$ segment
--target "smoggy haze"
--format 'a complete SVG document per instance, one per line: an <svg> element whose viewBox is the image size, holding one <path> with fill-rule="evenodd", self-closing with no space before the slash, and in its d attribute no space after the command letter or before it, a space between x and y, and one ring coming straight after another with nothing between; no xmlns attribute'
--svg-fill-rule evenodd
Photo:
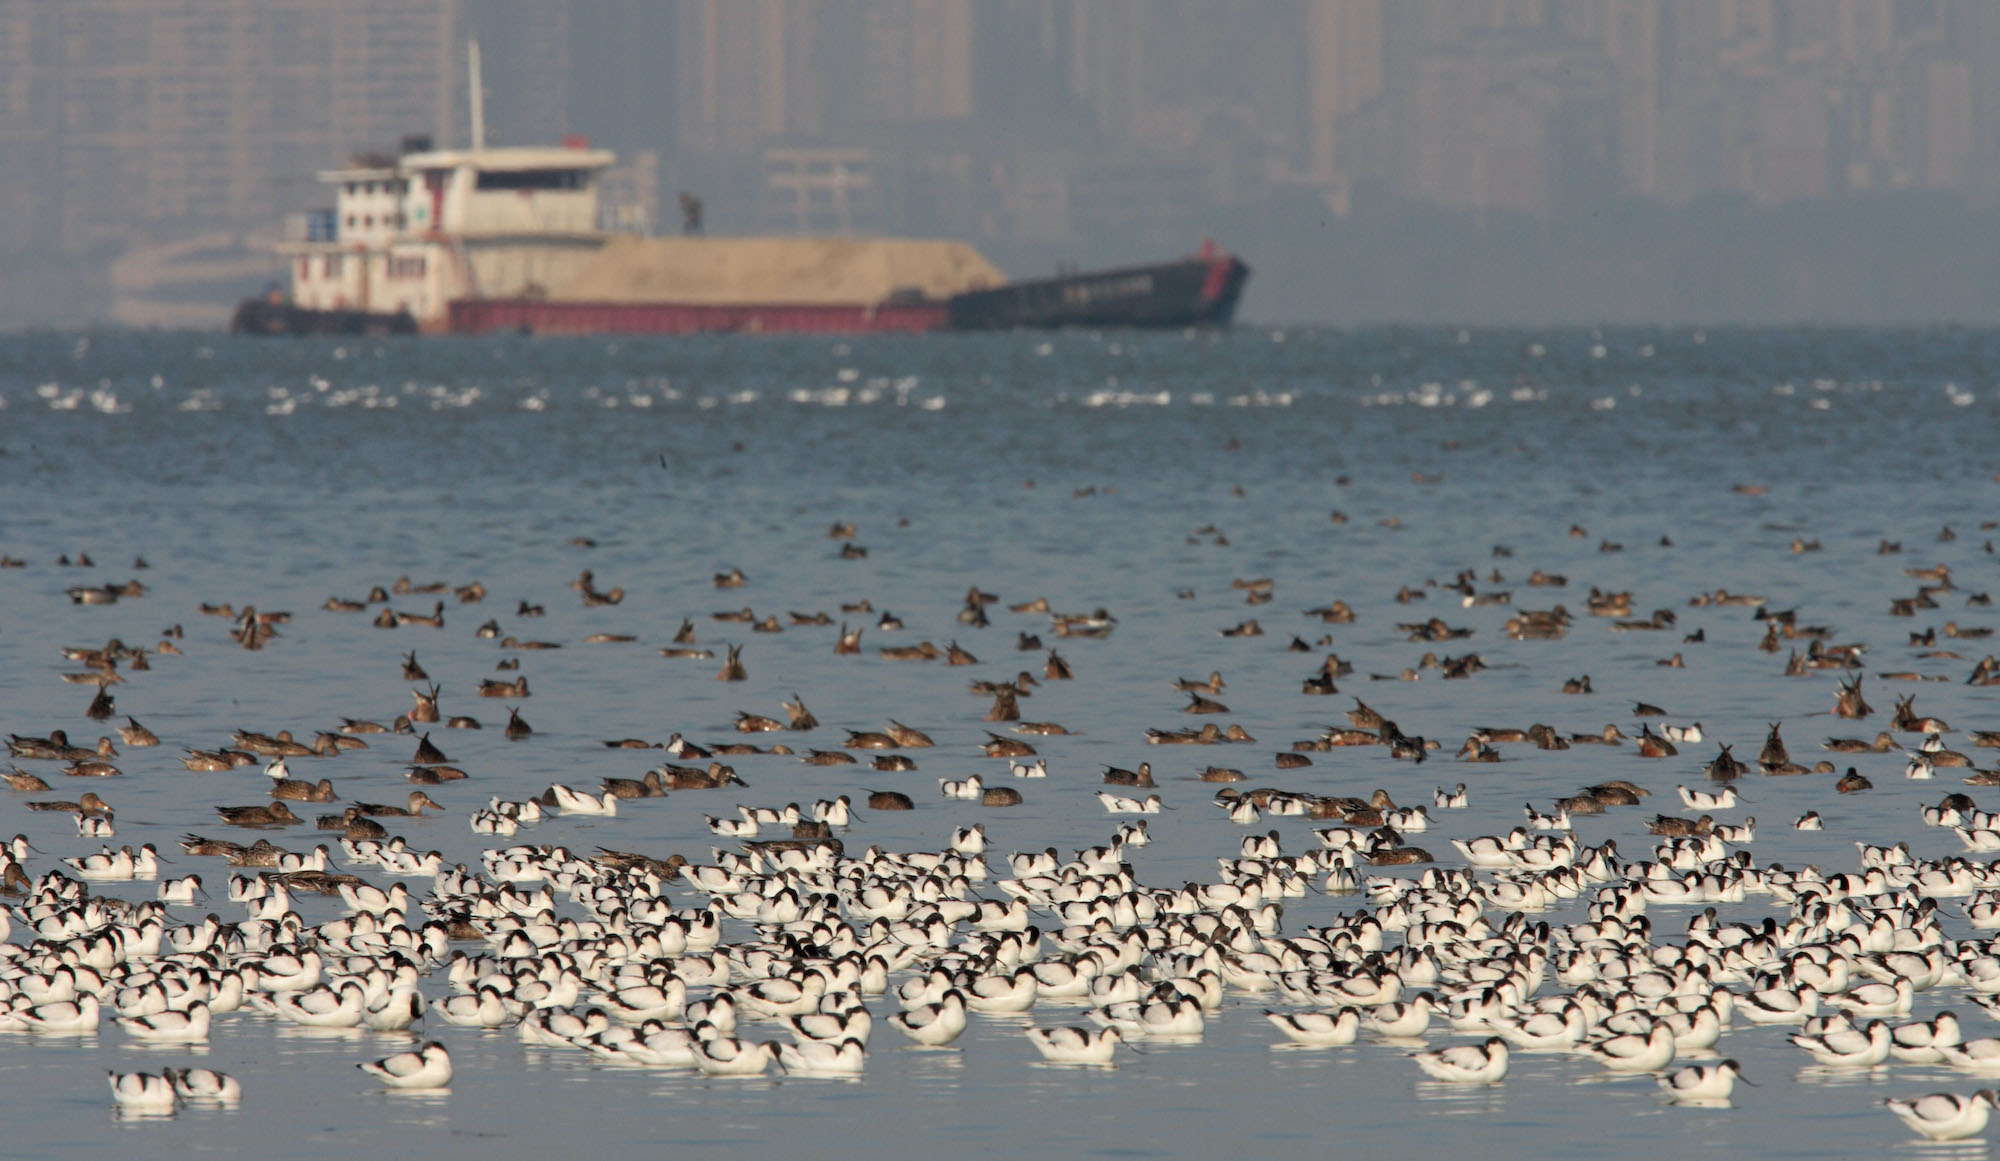
<svg viewBox="0 0 2000 1161"><path fill-rule="evenodd" d="M676 190L700 193L711 233L844 232L942 236L972 242L1012 273L1170 257L1214 236L1256 268L1241 316L1248 322L1992 322L2000 309L2000 5L1953 0L595 0L0 0L0 328L109 320L192 325L281 269L261 251L291 215L324 202L312 173L416 131L458 145L467 133L463 42L481 40L493 143L549 143L579 132L625 161L613 187L624 225L677 229ZM829 165L847 174L845 196L800 202L785 183L800 165Z"/></svg>

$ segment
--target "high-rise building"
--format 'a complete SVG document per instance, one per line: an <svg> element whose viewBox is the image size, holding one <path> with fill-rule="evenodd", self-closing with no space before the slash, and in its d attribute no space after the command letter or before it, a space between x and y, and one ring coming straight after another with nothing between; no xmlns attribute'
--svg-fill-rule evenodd
<svg viewBox="0 0 2000 1161"><path fill-rule="evenodd" d="M1304 173L1309 180L1333 183L1346 163L1342 147L1342 125L1383 92L1384 21L1382 0L1307 0L1304 35L1307 55L1307 128Z"/></svg>
<svg viewBox="0 0 2000 1161"><path fill-rule="evenodd" d="M687 149L747 157L768 144L818 139L826 124L826 84L815 50L823 5L817 0L682 0L676 34L678 143Z"/></svg>
<svg viewBox="0 0 2000 1161"><path fill-rule="evenodd" d="M314 172L361 148L392 146L406 132L450 139L459 70L452 47L456 0L86 0L0 0L0 151L0 247L77 253L133 245L206 229L248 230L273 222L305 193Z"/></svg>
<svg viewBox="0 0 2000 1161"><path fill-rule="evenodd" d="M860 118L878 124L968 119L974 112L972 54L973 17L971 0L869 0L860 9L861 33Z"/></svg>

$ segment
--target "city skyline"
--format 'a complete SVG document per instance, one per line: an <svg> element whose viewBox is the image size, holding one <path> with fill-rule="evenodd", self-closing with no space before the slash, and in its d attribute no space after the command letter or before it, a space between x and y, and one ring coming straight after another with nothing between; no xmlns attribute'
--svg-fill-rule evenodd
<svg viewBox="0 0 2000 1161"><path fill-rule="evenodd" d="M551 143L576 133L621 152L624 222L669 226L675 190L699 192L714 232L931 234L974 242L1011 271L1158 258L1217 236L1257 267L1244 316L1275 321L1670 320L1762 308L1763 319L1990 320L2000 311L1981 263L2000 196L2000 77L1979 66L2000 51L2000 10L1968 0L1290 0L1249 6L1209 0L185 0L167 7L138 0L0 0L0 136L19 164L0 168L0 305L15 323L44 323L56 287L60 316L96 318L173 291L166 252L234 235L268 235L324 199L311 174L414 132L461 144L467 130L464 42L483 45L488 136L496 144ZM1746 247L1768 260L1711 293L1689 253ZM1877 269L1917 295L1839 287L1848 272ZM1947 248L1941 284L1924 290L1928 247ZM1908 243L1857 245L1854 223ZM812 165L834 165L831 182L800 178Z"/></svg>

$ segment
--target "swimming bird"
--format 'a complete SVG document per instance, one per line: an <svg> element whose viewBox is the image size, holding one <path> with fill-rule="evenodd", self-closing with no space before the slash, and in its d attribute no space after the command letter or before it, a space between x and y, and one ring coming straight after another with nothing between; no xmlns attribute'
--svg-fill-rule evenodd
<svg viewBox="0 0 2000 1161"><path fill-rule="evenodd" d="M888 1021L916 1042L927 1047L942 1047L956 1040L967 1027L968 1017L964 994L954 987L944 991L936 1001L911 1007L888 1017Z"/></svg>
<svg viewBox="0 0 2000 1161"><path fill-rule="evenodd" d="M1104 791L1098 791L1097 796L1107 812L1115 814L1144 814L1159 813L1162 808L1162 800L1158 794L1150 795L1143 799L1117 796Z"/></svg>
<svg viewBox="0 0 2000 1161"><path fill-rule="evenodd" d="M1671 1063L1675 1055L1673 1031L1663 1025L1656 1025L1648 1034L1629 1033L1613 1036L1583 1046L1579 1051L1591 1057L1610 1070L1618 1072L1637 1072L1656 1071Z"/></svg>
<svg viewBox="0 0 2000 1161"><path fill-rule="evenodd" d="M1934 1093L1907 1100L1887 1098L1883 1104L1916 1133L1932 1140L1955 1140L1977 1135L1985 1129L1990 1113L2000 1100L1993 1090L1983 1089L1966 1096L1950 1093Z"/></svg>
<svg viewBox="0 0 2000 1161"><path fill-rule="evenodd" d="M120 1073L107 1070L107 1080L114 1103L123 1108L144 1111L164 1111L173 1109L180 1098L173 1084L166 1076L144 1073Z"/></svg>
<svg viewBox="0 0 2000 1161"><path fill-rule="evenodd" d="M1443 1082L1469 1084L1487 1084L1499 1082L1508 1073L1509 1051L1505 1041L1495 1035L1479 1044L1458 1045L1437 1050L1413 1054L1412 1058L1426 1075Z"/></svg>
<svg viewBox="0 0 2000 1161"><path fill-rule="evenodd" d="M1880 1064L1889 1057L1892 1041L1891 1029L1883 1020L1873 1020L1863 1030L1850 1027L1830 1029L1817 1035L1794 1034L1789 1039L1820 1064L1831 1067L1869 1068Z"/></svg>
<svg viewBox="0 0 2000 1161"><path fill-rule="evenodd" d="M1071 1026L1048 1028L1035 1026L1025 1029L1026 1037L1044 1059L1052 1063L1109 1067L1114 1065L1113 1054L1124 1038L1115 1026L1094 1030Z"/></svg>
<svg viewBox="0 0 2000 1161"><path fill-rule="evenodd" d="M1360 1011L1353 1007L1342 1007L1332 1012L1282 1013L1264 1009L1264 1016L1294 1043L1313 1047L1340 1046L1356 1043L1361 1025Z"/></svg>
<svg viewBox="0 0 2000 1161"><path fill-rule="evenodd" d="M619 796L609 792L594 796L559 783L551 785L547 793L547 804L552 805L566 814L603 815L617 815Z"/></svg>
<svg viewBox="0 0 2000 1161"><path fill-rule="evenodd" d="M179 1069L163 1069L163 1076L172 1086L177 1095L184 1101L201 1101L232 1105L241 1102L243 1092L241 1082L234 1076L205 1068Z"/></svg>
<svg viewBox="0 0 2000 1161"><path fill-rule="evenodd" d="M358 1063L356 1067L380 1080L391 1088L418 1090L441 1088L449 1084L453 1077L453 1066L448 1050L438 1041L428 1041L418 1051L398 1053L378 1060Z"/></svg>
<svg viewBox="0 0 2000 1161"><path fill-rule="evenodd" d="M1700 1063L1686 1066L1660 1076L1657 1081L1662 1090L1675 1102L1696 1103L1723 1102L1728 1100L1735 1084L1742 1079L1740 1065L1732 1058L1713 1064Z"/></svg>
<svg viewBox="0 0 2000 1161"><path fill-rule="evenodd" d="M214 808L227 824L242 826L279 826L301 824L304 820L292 812L283 801L276 801L266 805L238 806L224 806Z"/></svg>
<svg viewBox="0 0 2000 1161"><path fill-rule="evenodd" d="M148 1016L118 1018L118 1023L132 1039L160 1043L200 1043L208 1041L212 1022L211 1010L207 1002L195 1001L179 1012L171 1010Z"/></svg>
<svg viewBox="0 0 2000 1161"><path fill-rule="evenodd" d="M691 1046L696 1067L704 1074L729 1076L762 1075L776 1058L777 1045L773 1042L747 1043L726 1035L721 1035L706 1039L697 1039Z"/></svg>
<svg viewBox="0 0 2000 1161"><path fill-rule="evenodd" d="M436 802L423 790L410 791L405 805L388 805L360 802L355 802L355 808L363 815L377 817L422 817L423 809L430 808L442 812L445 808Z"/></svg>
<svg viewBox="0 0 2000 1161"><path fill-rule="evenodd" d="M857 1076L865 1069L866 1049L860 1040L850 1037L834 1042L806 1039L790 1045L779 1044L776 1049L778 1065L788 1074L811 1076Z"/></svg>

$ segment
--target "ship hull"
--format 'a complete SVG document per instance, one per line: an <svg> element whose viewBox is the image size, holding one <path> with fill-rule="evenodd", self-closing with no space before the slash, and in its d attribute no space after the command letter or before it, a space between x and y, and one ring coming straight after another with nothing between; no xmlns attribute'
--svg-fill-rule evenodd
<svg viewBox="0 0 2000 1161"><path fill-rule="evenodd" d="M576 301L520 297L465 298L450 302L447 315L422 327L430 333L572 335L609 334L857 334L1064 328L1174 328L1229 325L1250 270L1231 254L1206 253L1186 260L1061 276L960 293L945 299L899 298L877 303L725 303ZM231 325L234 332L260 334L384 334L416 332L412 317L350 310L312 310L260 298L242 302Z"/></svg>
<svg viewBox="0 0 2000 1161"><path fill-rule="evenodd" d="M233 333L264 335L373 335L414 334L418 329L416 321L407 311L393 314L355 310L325 310L304 308L263 298L251 298L240 302L232 317L230 329Z"/></svg>
<svg viewBox="0 0 2000 1161"><path fill-rule="evenodd" d="M1230 324L1249 272L1247 265L1231 255L1220 254L1174 262L1085 273L1008 284L994 289L962 293L948 300L948 326L955 330L980 330L1075 327L1160 327L1221 326Z"/></svg>
<svg viewBox="0 0 2000 1161"><path fill-rule="evenodd" d="M474 334L511 333L562 335L612 333L651 334L742 333L919 333L940 328L946 321L946 304L935 302L888 303L876 305L840 304L733 304L552 302L520 299L468 299L451 302L447 327L450 333Z"/></svg>

